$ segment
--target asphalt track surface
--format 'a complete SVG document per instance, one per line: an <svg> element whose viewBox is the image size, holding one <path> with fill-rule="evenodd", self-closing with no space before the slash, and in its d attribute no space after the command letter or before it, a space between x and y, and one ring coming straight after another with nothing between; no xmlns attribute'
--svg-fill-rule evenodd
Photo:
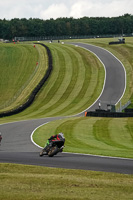
<svg viewBox="0 0 133 200"><path fill-rule="evenodd" d="M22 121L5 124L0 125L0 132L2 132L3 138L2 143L0 147L0 163L14 163L30 165L37 165L41 166L63 168L74 169L78 169L98 171L112 172L128 174L133 174L133 159L125 159L104 157L89 155L76 154L68 153L60 153L55 156L51 158L47 157L48 156L39 157L40 148L34 145L31 141L31 133L39 126L48 122L55 120L61 119L61 117L52 118L36 119L34 120ZM102 92L100 96L94 104L89 108L85 111L95 110L98 106L99 99L104 102L110 102L117 103L123 95L125 88L125 72L124 68L119 60L118 60L111 54L107 51L101 48L94 46L85 44L77 43L73 44L83 47L97 55L97 56L101 61L104 65L106 73L106 77L104 87ZM75 116L80 116L84 115L84 112L77 115Z"/></svg>
<svg viewBox="0 0 133 200"><path fill-rule="evenodd" d="M111 104L115 105L122 97L125 90L126 84L126 78L124 66L122 64L115 56L108 51L102 48L91 45L79 43L74 43L72 44L77 45L90 51L94 53L102 63L103 64L105 69L106 77L103 90L100 97L97 100L88 110L89 111L93 111L98 108L99 99L101 102L101 109L107 109L107 104Z"/></svg>

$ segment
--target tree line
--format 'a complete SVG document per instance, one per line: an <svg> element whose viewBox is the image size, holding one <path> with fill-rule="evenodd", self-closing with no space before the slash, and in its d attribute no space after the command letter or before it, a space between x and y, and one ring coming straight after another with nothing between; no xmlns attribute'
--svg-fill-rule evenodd
<svg viewBox="0 0 133 200"><path fill-rule="evenodd" d="M54 19L52 18L48 20L44 20L37 18L30 18L28 19L24 18L18 19L20 18L15 18L10 20L2 19L0 19L0 38L5 39L12 39L15 37L32 37L63 36L84 36L88 35L92 36L103 35L127 34L132 34L133 32L133 15L129 14L124 14L123 16L115 17L85 17L76 19L72 17L68 18L60 18Z"/></svg>

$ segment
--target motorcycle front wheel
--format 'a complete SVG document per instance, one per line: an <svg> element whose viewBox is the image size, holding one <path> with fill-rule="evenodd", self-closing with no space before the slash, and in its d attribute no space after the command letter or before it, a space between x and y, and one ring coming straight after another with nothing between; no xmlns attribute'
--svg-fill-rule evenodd
<svg viewBox="0 0 133 200"><path fill-rule="evenodd" d="M44 150L43 148L42 150L39 154L40 157L44 155L45 155L49 154L45 151Z"/></svg>
<svg viewBox="0 0 133 200"><path fill-rule="evenodd" d="M56 146L53 147L52 146L49 152L48 151L48 156L51 157L52 157L58 153L58 147Z"/></svg>

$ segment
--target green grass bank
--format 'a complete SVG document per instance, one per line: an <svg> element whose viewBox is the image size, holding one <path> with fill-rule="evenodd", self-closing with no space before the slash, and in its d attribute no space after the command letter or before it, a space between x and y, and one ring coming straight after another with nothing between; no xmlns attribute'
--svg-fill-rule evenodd
<svg viewBox="0 0 133 200"><path fill-rule="evenodd" d="M98 59L91 53L83 49L70 45L64 45L54 43L56 44L47 44L51 51L53 58L53 70L51 75L35 98L35 100L31 106L21 113L14 116L18 120L35 118L55 116L60 116L71 115L76 114L84 110L88 107L97 99L101 92L103 87L105 72L104 74L104 69L102 65ZM40 53L40 59L41 57L43 53ZM44 65L47 60L44 60Z"/></svg>
<svg viewBox="0 0 133 200"><path fill-rule="evenodd" d="M46 141L52 134L56 134L60 132L64 133L66 139L64 151L68 152L81 153L99 155L118 157L133 158L133 118L104 118L82 117L72 117L74 118L69 118L51 122L38 128L33 135L34 141L39 145L43 147Z"/></svg>
<svg viewBox="0 0 133 200"><path fill-rule="evenodd" d="M31 93L32 91L39 82L44 75L47 69L47 58L45 48L44 48L39 45L34 47L34 45L30 44L15 44L15 45L11 43L7 44L0 43L0 47L1 51L0 58L1 61L0 66L0 75L1 73L0 80L1 84L0 85L0 112L7 111L17 107L24 103L27 99Z"/></svg>
<svg viewBox="0 0 133 200"><path fill-rule="evenodd" d="M112 173L96 172L79 170L75 170L61 169L41 167L10 164L0 164L0 189L1 187L0 198L2 200L8 200L6 199L15 200L24 200L22 199L29 200L33 199L36 200L46 200L44 199L53 200L85 200L83 199L90 200L108 200L106 199L115 200L129 200L133 199L133 192L132 188L133 184L133 175L125 175Z"/></svg>

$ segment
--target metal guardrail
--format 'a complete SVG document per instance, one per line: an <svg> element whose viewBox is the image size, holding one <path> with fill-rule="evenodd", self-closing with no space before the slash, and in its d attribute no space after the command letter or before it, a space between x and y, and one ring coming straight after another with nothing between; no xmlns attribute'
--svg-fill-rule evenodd
<svg viewBox="0 0 133 200"><path fill-rule="evenodd" d="M120 101L120 107L115 111L118 112L123 112L121 111L128 107L131 103L130 99L127 103L122 106Z"/></svg>
<svg viewBox="0 0 133 200"><path fill-rule="evenodd" d="M98 38L115 38L123 36L120 34L111 34L105 35L105 34L103 35L64 35L60 36L56 35L42 36L26 37L27 36L17 37L19 36L14 37L14 40L17 41L36 41L51 40L58 40L73 39L83 39ZM128 34L124 35L124 37L132 37L133 35L131 34Z"/></svg>

